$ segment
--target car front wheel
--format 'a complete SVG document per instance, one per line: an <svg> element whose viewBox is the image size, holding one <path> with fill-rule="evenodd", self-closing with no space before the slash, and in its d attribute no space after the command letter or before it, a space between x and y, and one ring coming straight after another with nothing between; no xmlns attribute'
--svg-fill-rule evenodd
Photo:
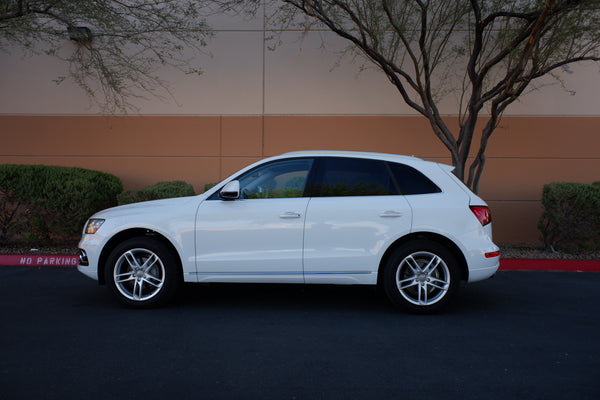
<svg viewBox="0 0 600 400"><path fill-rule="evenodd" d="M121 302L128 306L138 308L145 308L162 306L172 299L179 286L180 277L177 260L170 249L161 242L152 238L133 238L122 243L115 248L108 257L105 274L107 281L113 292Z"/></svg>
<svg viewBox="0 0 600 400"><path fill-rule="evenodd" d="M394 305L418 313L427 313L439 311L447 305L455 296L459 286L459 273L458 264L453 254L445 247L437 243L426 240L417 240L406 244L395 250L387 262L384 273L384 285L387 296Z"/></svg>

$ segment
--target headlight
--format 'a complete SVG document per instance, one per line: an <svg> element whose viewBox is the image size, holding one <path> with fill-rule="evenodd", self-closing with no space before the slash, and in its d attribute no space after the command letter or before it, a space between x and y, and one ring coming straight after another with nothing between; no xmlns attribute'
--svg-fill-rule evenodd
<svg viewBox="0 0 600 400"><path fill-rule="evenodd" d="M87 223L85 230L86 235L87 234L95 234L105 221L104 219L89 219Z"/></svg>

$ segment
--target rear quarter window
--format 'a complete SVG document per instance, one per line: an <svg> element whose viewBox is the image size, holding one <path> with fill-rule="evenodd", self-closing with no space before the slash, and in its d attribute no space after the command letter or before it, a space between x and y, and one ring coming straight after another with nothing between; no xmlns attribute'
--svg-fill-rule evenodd
<svg viewBox="0 0 600 400"><path fill-rule="evenodd" d="M394 163L388 163L399 190L401 194L406 195L428 194L441 192L440 188L421 172L414 168L404 164Z"/></svg>

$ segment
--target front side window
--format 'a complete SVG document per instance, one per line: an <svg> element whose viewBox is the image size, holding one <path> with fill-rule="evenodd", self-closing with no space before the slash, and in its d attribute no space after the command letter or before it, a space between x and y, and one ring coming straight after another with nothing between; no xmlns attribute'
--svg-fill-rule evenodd
<svg viewBox="0 0 600 400"><path fill-rule="evenodd" d="M388 169L386 163L378 160L343 158L324 158L321 170L320 178L312 192L317 196L327 197L338 196L365 196L394 195L398 194L394 185Z"/></svg>
<svg viewBox="0 0 600 400"><path fill-rule="evenodd" d="M309 173L313 163L313 159L291 159L277 161L258 167L246 173L238 178L240 185L241 197L249 199L270 198L284 198L301 197L304 195L304 191Z"/></svg>

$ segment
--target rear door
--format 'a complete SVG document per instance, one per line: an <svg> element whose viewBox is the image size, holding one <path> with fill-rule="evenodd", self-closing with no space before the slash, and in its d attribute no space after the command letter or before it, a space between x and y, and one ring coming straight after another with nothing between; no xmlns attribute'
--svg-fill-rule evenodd
<svg viewBox="0 0 600 400"><path fill-rule="evenodd" d="M312 197L308 205L305 224L304 241L304 275L306 283L376 283L379 260L389 244L397 238L410 232L412 216L410 207L404 196L400 195L388 165L385 161L344 157L328 157L320 159L316 180L310 189Z"/></svg>

